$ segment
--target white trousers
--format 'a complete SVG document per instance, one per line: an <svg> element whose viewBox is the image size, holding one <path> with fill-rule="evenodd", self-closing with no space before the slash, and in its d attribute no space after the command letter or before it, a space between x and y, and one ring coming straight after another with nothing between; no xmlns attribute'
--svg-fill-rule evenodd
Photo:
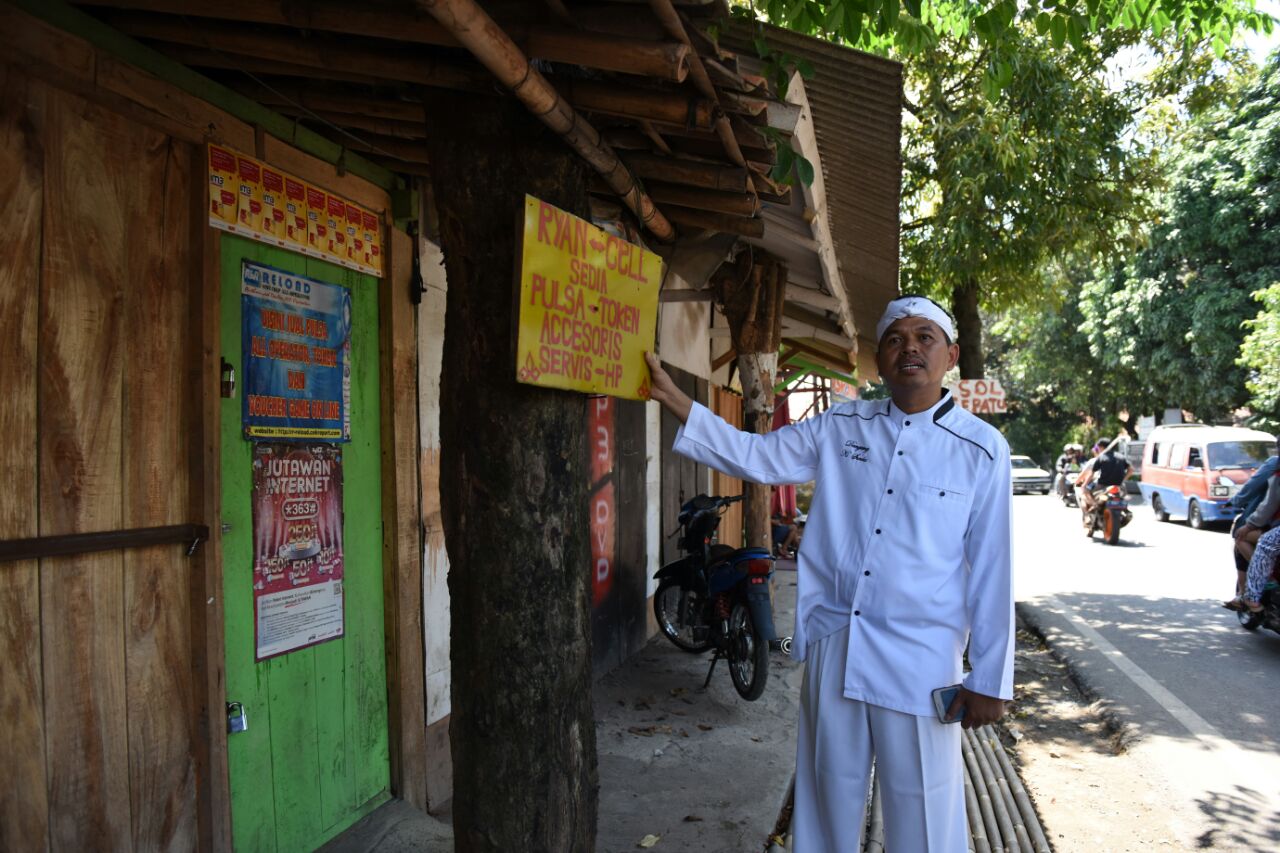
<svg viewBox="0 0 1280 853"><path fill-rule="evenodd" d="M887 853L966 853L969 844L964 795L960 724L943 725L935 717L918 717L846 698L842 693L848 642L847 628L809 645L802 688L797 748L797 769L792 826L795 853L853 853L861 848L872 761L874 756L881 787Z"/></svg>

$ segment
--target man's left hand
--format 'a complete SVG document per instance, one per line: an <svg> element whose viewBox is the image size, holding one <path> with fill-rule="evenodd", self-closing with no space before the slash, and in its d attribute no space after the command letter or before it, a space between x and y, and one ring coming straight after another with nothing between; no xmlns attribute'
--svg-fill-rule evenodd
<svg viewBox="0 0 1280 853"><path fill-rule="evenodd" d="M1004 714L1005 700L972 692L962 686L948 709L948 719L953 719L963 708L965 712L961 724L964 729L972 729L998 721Z"/></svg>

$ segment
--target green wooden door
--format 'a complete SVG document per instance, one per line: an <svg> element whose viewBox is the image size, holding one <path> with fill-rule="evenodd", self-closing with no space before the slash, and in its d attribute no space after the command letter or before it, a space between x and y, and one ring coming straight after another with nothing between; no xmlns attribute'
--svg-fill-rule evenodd
<svg viewBox="0 0 1280 853"><path fill-rule="evenodd" d="M235 366L238 383L244 376L241 352L241 268L245 259L352 289L351 442L343 448L345 634L340 638L255 664L251 498L252 492L251 443L244 439L241 424L241 389L221 406L224 603L227 701L244 703L249 729L228 736L233 838L239 851L301 851L316 848L389 798L388 714L384 644L377 279L333 265L226 234L221 237L222 356Z"/></svg>

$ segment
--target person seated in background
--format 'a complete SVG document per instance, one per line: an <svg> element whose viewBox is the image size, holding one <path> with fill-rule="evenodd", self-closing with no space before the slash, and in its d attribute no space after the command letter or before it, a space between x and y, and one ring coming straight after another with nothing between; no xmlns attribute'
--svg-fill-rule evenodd
<svg viewBox="0 0 1280 853"><path fill-rule="evenodd" d="M1256 601L1274 566L1276 550L1280 550L1280 537L1265 549L1267 553L1262 554L1264 541L1276 525L1280 509L1280 472L1277 468L1278 457L1273 456L1264 463L1232 500L1233 505L1239 504L1244 511L1233 529L1234 546L1237 569L1236 597L1222 604L1229 609L1241 610L1246 600ZM1255 596L1251 599L1246 588L1255 586ZM1276 448L1280 452L1280 440ZM1265 485L1265 493L1259 494Z"/></svg>
<svg viewBox="0 0 1280 853"><path fill-rule="evenodd" d="M799 527L791 516L778 513L774 513L771 519L773 548L775 556L784 557L794 556L798 549L800 538L800 532Z"/></svg>

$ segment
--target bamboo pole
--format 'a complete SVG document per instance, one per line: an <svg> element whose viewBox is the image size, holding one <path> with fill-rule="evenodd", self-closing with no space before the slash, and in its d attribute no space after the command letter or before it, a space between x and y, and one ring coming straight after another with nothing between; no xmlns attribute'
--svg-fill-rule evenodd
<svg viewBox="0 0 1280 853"><path fill-rule="evenodd" d="M650 6L668 33L690 49L689 65L691 78L703 96L713 101L717 106L717 114L715 122L715 131L732 162L739 166L745 165L745 157L727 120L720 108L721 104L717 93L709 78L700 56L693 46L682 20L674 8L670 0L650 0Z"/></svg>
<svg viewBox="0 0 1280 853"><path fill-rule="evenodd" d="M1005 777L1009 782L1019 811L1030 833L1033 853L1050 853L1051 849L1038 816L1027 792L1009 757L1003 749L997 749L995 753L1003 771Z"/></svg>
<svg viewBox="0 0 1280 853"><path fill-rule="evenodd" d="M239 26L206 22L197 27L178 21L165 20L148 16L120 15L109 17L108 22L117 29L134 37L192 46L227 54L270 57L270 61L287 63L312 69L332 69L341 72L449 88L471 88L484 78L479 72L419 52L411 56L400 51L382 50L356 45L345 45L339 50L330 49L329 44L301 38L284 37L268 32L255 31Z"/></svg>
<svg viewBox="0 0 1280 853"><path fill-rule="evenodd" d="M968 820L970 844L975 853L991 853L991 846L986 833L983 817L970 773L966 770L963 775L966 809Z"/></svg>
<svg viewBox="0 0 1280 853"><path fill-rule="evenodd" d="M1005 804L1005 808L1013 827L1018 849L1027 853L1033 853L1030 837L1021 813L1012 794L1008 779L1003 772L995 753L1002 750L992 728L985 726L975 733L980 750L992 772L996 786Z"/></svg>
<svg viewBox="0 0 1280 853"><path fill-rule="evenodd" d="M387 39L419 45L458 47L460 42L440 23L407 7L399 9L364 3L354 15L350 3L316 0L300 3L283 0L229 0L204 4L181 0L90 0L83 4L150 13L178 14L188 17L290 27L308 30ZM658 41L592 33L565 27L524 27L518 24L507 24L506 31L529 55L550 61L681 82L688 76L690 46L677 41Z"/></svg>
<svg viewBox="0 0 1280 853"><path fill-rule="evenodd" d="M1020 846L1006 802L1002 795L993 771L981 746L981 739L972 729L963 732L968 738L991 803L999 828L1002 841L1002 849L1008 853L1019 853Z"/></svg>
<svg viewBox="0 0 1280 853"><path fill-rule="evenodd" d="M523 45L528 54L534 57L584 66L596 69L645 76L678 83L684 81L690 70L690 47L678 42L651 42L642 40L544 27L531 28Z"/></svg>
<svg viewBox="0 0 1280 853"><path fill-rule="evenodd" d="M662 204L673 204L695 209L744 217L752 217L760 211L759 200L753 195L651 181L646 184L649 193L655 202Z"/></svg>
<svg viewBox="0 0 1280 853"><path fill-rule="evenodd" d="M987 839L993 851L1004 851L1005 847L991 794L987 787L976 756L973 742L967 730L962 732L962 755L978 801L978 805Z"/></svg>
<svg viewBox="0 0 1280 853"><path fill-rule="evenodd" d="M641 177L661 180L665 182L725 191L744 193L748 190L748 174L746 169L672 157L663 157L645 153L628 153L621 156L634 173Z"/></svg>
<svg viewBox="0 0 1280 853"><path fill-rule="evenodd" d="M578 79L563 78L556 81L556 87L578 109L626 118L642 119L670 126L707 130L713 125L713 103L704 99L690 97L673 92L622 86Z"/></svg>
<svg viewBox="0 0 1280 853"><path fill-rule="evenodd" d="M758 238L764 235L765 224L762 218L747 218L698 210L671 205L667 205L663 207L671 221L681 225L705 230Z"/></svg>
<svg viewBox="0 0 1280 853"><path fill-rule="evenodd" d="M558 134L598 172L651 233L661 241L670 241L675 237L672 225L640 188L629 171L595 129L562 98L497 25L473 0L416 0L419 6L436 18L539 118Z"/></svg>

